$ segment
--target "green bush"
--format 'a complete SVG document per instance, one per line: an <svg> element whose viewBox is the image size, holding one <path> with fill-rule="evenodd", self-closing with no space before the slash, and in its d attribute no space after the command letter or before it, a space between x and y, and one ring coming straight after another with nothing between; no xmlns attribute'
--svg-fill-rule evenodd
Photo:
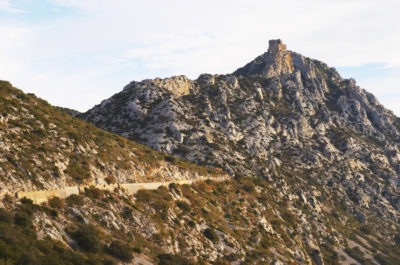
<svg viewBox="0 0 400 265"><path fill-rule="evenodd" d="M0 210L0 214L3 221L0 221L0 264L30 264L34 265L39 264L50 265L71 265L69 264L88 265L84 262L88 260L84 254L66 248L63 243L46 238L42 240L38 240L35 230L33 228L31 221L31 211L36 210L41 208L36 208L30 209L31 205L27 204L21 204L17 209L16 213ZM10 216L14 216L15 225L10 222Z"/></svg>
<svg viewBox="0 0 400 265"><path fill-rule="evenodd" d="M124 219L128 219L132 218L133 214L131 213L133 213L132 209L128 207L124 207L121 213L121 215Z"/></svg>
<svg viewBox="0 0 400 265"><path fill-rule="evenodd" d="M19 201L23 204L33 204L33 201L32 200L25 197L23 198Z"/></svg>
<svg viewBox="0 0 400 265"><path fill-rule="evenodd" d="M110 245L106 247L106 252L110 254L110 255L123 261L129 262L133 257L132 252L134 251L128 246L130 245L125 244L118 240L114 240Z"/></svg>
<svg viewBox="0 0 400 265"><path fill-rule="evenodd" d="M164 158L165 161L170 162L172 163L176 161L176 158L170 155L165 155Z"/></svg>
<svg viewBox="0 0 400 265"><path fill-rule="evenodd" d="M52 217L58 217L59 214L57 210L53 209L51 209L50 212L49 212Z"/></svg>
<svg viewBox="0 0 400 265"><path fill-rule="evenodd" d="M71 205L83 206L82 205L84 204L84 200L82 196L75 194L74 194L70 195L70 196L66 198L66 202Z"/></svg>
<svg viewBox="0 0 400 265"><path fill-rule="evenodd" d="M0 208L0 222L7 223L7 224L11 224L13 219L11 214L6 210L2 208Z"/></svg>
<svg viewBox="0 0 400 265"><path fill-rule="evenodd" d="M215 231L215 230L211 228L206 228L208 229L205 229L203 233L205 237L206 237L210 240L215 243L216 242L219 240L219 236L218 235Z"/></svg>
<svg viewBox="0 0 400 265"><path fill-rule="evenodd" d="M166 187L162 186L155 190L139 190L135 195L136 198L138 202L150 204L156 211L157 213L154 217L163 221L166 221L168 217L168 211L171 204L171 201L173 201L172 197L169 192L169 191Z"/></svg>
<svg viewBox="0 0 400 265"><path fill-rule="evenodd" d="M360 227L360 231L365 234L368 235L370 235L372 233L371 228L365 225L363 225Z"/></svg>
<svg viewBox="0 0 400 265"><path fill-rule="evenodd" d="M183 201L177 201L176 203L179 208L183 211L185 212L189 212L191 209L191 207L187 202Z"/></svg>
<svg viewBox="0 0 400 265"><path fill-rule="evenodd" d="M400 245L400 233L394 236L394 242L398 245Z"/></svg>
<svg viewBox="0 0 400 265"><path fill-rule="evenodd" d="M27 227L32 224L32 219L31 215L30 215L24 211L19 211L15 214L14 219L14 223L19 226L23 227Z"/></svg>
<svg viewBox="0 0 400 265"><path fill-rule="evenodd" d="M90 224L88 225L82 225L78 227L78 229L70 233L73 238L78 244L80 248L84 250L89 252L98 253L100 250L100 241L96 227Z"/></svg>
<svg viewBox="0 0 400 265"><path fill-rule="evenodd" d="M249 193L250 193L254 192L255 188L255 185L254 184L249 182L250 183L245 183L242 187L242 189Z"/></svg>
<svg viewBox="0 0 400 265"><path fill-rule="evenodd" d="M167 254L162 254L158 255L158 261L159 259L158 265L191 265L193 264L183 257L179 255Z"/></svg>
<svg viewBox="0 0 400 265"><path fill-rule="evenodd" d="M90 178L91 174L89 166L89 163L85 157L76 155L75 154L70 156L70 160L68 165L64 172L74 178L76 181L81 182L86 179Z"/></svg>
<svg viewBox="0 0 400 265"><path fill-rule="evenodd" d="M188 220L187 223L190 227L195 227L196 225L196 223L192 220Z"/></svg>
<svg viewBox="0 0 400 265"><path fill-rule="evenodd" d="M88 187L90 188L85 188L85 196L93 200L96 199L101 199L104 195L103 191L93 186Z"/></svg>

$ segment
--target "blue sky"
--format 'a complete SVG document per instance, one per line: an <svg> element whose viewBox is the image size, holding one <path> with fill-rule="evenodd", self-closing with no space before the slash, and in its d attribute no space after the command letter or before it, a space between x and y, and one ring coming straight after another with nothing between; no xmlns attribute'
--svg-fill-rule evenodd
<svg viewBox="0 0 400 265"><path fill-rule="evenodd" d="M375 94L385 106L400 116L400 23L397 16L400 11L400 0L335 0L274 1L262 0L200 0L195 1L171 0L167 1L155 0L142 1L131 0L0 0L0 79L8 80L25 91L34 93L55 105L68 107L83 111L121 90L129 81L183 74L195 79L200 73L230 73L267 50L268 39L282 38L289 49L322 61L338 69L344 77L354 77L360 86Z"/></svg>

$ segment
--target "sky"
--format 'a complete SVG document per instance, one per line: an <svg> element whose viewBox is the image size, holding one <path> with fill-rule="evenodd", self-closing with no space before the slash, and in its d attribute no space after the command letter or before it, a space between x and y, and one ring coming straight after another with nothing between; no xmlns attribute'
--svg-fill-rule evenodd
<svg viewBox="0 0 400 265"><path fill-rule="evenodd" d="M15 86L26 92L34 93L52 104L84 111L121 90L129 81L183 74L195 80L201 73L223 74L231 73L267 50L269 39L281 38L287 45L288 49L322 61L337 69L344 78L354 77L361 87L374 94L384 106L400 116L400 14L400 0L288 0L284 1L256 0L107 0L0 0L0 79L9 81Z"/></svg>

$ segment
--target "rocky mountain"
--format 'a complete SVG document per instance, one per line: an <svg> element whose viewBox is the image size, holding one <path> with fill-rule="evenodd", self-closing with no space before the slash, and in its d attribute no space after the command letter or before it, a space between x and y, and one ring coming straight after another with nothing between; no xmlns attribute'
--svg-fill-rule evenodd
<svg viewBox="0 0 400 265"><path fill-rule="evenodd" d="M237 260L245 262L247 257L252 257L250 264L289 264L294 262L298 264L400 264L399 234L400 202L399 182L400 170L400 119L381 105L373 95L360 88L353 79L343 79L336 70L319 61L308 58L288 50L281 40L270 40L268 51L233 73L225 75L202 74L195 81L182 76L132 82L120 92L79 116L103 129L198 164L221 168L236 178L232 183L251 177L255 185L252 196L256 196L257 200L243 199L247 204L240 212L247 221L240 224L225 224L236 233L243 233L242 238L253 238L240 247L244 250L237 253ZM226 213L221 220L231 220L230 211L243 202L239 200L218 202L215 206L220 206ZM275 244L262 246L262 239L273 237ZM274 213L280 223L267 214ZM217 251L226 261L229 256ZM269 203L265 204L267 200L262 196L271 196ZM279 205L284 205L286 210L279 210ZM179 249L171 252L179 253Z"/></svg>
<svg viewBox="0 0 400 265"><path fill-rule="evenodd" d="M12 86L9 82L0 80L0 264L153 264L173 259L186 260L182 257L169 254L181 244L181 252L190 251L194 243L198 250L191 255L202 258L208 255L217 260L216 248L206 236L211 237L219 247L223 246L212 225L221 219L215 195L207 195L214 189L226 190L230 185L236 185L239 190L243 185L233 183L228 186L212 181L226 177L226 173L219 169L198 166L102 130L89 123L70 116L60 108L54 107L32 94L26 94ZM144 182L172 182L186 180L191 181L203 178L209 179L192 186L178 185L162 186L155 191L141 190L135 194L128 193L117 184ZM52 197L46 202L36 206L30 199L15 196L22 191L44 195L70 186L80 186L80 192L66 197ZM232 239L232 253L244 252L239 243ZM211 223L211 216L217 217ZM214 215L207 211L217 211ZM227 238L233 237L226 233ZM226 192L229 196L234 193Z"/></svg>
<svg viewBox="0 0 400 265"><path fill-rule="evenodd" d="M160 181L165 181L184 178L193 179L213 173L218 173L214 170L202 168L174 158L164 153L157 152L145 146L131 142L121 136L113 135L79 119L73 118L61 109L52 106L32 94L28 95L13 87L8 82L0 81L0 177L1 181L0 188L1 194L44 189L54 189L74 185L100 185L111 181L117 183Z"/></svg>

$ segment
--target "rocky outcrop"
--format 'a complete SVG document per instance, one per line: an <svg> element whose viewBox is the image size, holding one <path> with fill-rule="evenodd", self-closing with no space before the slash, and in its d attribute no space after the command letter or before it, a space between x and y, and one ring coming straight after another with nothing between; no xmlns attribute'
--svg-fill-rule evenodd
<svg viewBox="0 0 400 265"><path fill-rule="evenodd" d="M334 238L330 237L327 226L333 214L329 209L339 207L359 225L369 225L380 228L379 235L390 241L392 228L399 229L400 214L398 205L400 168L398 164L400 153L400 121L393 113L382 106L373 95L360 88L353 79L343 79L336 70L319 61L310 59L291 51L279 40L271 40L268 51L230 75L214 75L204 74L192 81L189 93L181 97L172 96L163 86L147 85L149 81L133 82L121 92L80 116L106 130L123 135L159 150L167 152L199 164L223 168L230 174L240 178L244 176L262 177L269 180L272 185L288 203L299 220L304 220L300 233L312 237L309 241L314 243L310 257L317 263L323 263L322 249L318 246L330 242L339 242L346 233ZM309 222L315 224L318 219L318 235L314 234ZM336 217L344 225L347 221L342 217ZM134 110L130 107L133 101L136 106Z"/></svg>
<svg viewBox="0 0 400 265"><path fill-rule="evenodd" d="M283 75L287 75L293 73L294 67L291 53L287 49L285 44L279 39L275 40L269 40L269 46L268 51L264 54L258 57L253 61L242 68L240 68L233 74L238 75L242 75L261 74L267 77L271 77Z"/></svg>
<svg viewBox="0 0 400 265"><path fill-rule="evenodd" d="M192 88L192 81L187 78L186 76L182 75L180 76L176 76L169 78L162 79L158 78L151 80L152 79L145 80L141 83L146 86L153 86L164 89L167 91L171 92L175 97L179 97L190 94L189 93ZM129 84L131 85L126 86L126 90L127 89L133 84Z"/></svg>

